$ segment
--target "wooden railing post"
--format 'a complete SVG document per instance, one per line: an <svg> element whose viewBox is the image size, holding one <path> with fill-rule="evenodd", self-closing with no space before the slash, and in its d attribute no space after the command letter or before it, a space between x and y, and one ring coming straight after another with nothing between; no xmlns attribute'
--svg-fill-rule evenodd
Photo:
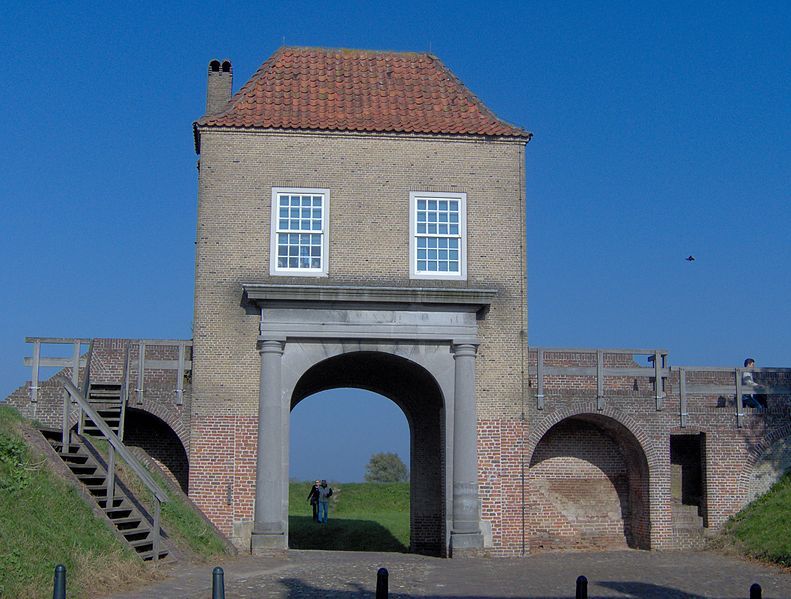
<svg viewBox="0 0 791 599"><path fill-rule="evenodd" d="M78 340L73 343L72 362L72 375L71 379L73 384L78 387L79 383L79 371L80 363L81 341Z"/></svg>
<svg viewBox="0 0 791 599"><path fill-rule="evenodd" d="M735 378L736 396L735 400L736 410L736 420L737 428L742 428L743 410L743 400L742 393L743 389L742 380L742 369L736 368L735 371Z"/></svg>
<svg viewBox="0 0 791 599"><path fill-rule="evenodd" d="M130 343L127 343L125 349L122 379L122 385L120 397L120 412L118 434L119 439L123 440L124 437L126 410L129 394L130 364L131 353L130 350Z"/></svg>
<svg viewBox="0 0 791 599"><path fill-rule="evenodd" d="M660 353L655 350L654 355L655 385L656 410L661 411L664 406L663 383L661 374L663 365L660 361Z"/></svg>
<svg viewBox="0 0 791 599"><path fill-rule="evenodd" d="M115 462L116 458L115 454L115 450L112 444L110 444L108 454L107 477L106 500L106 507L109 508L113 507L112 503L114 498L115 476Z"/></svg>
<svg viewBox="0 0 791 599"><path fill-rule="evenodd" d="M37 402L39 386L39 371L40 363L41 343L38 339L34 341L33 355L32 374L30 393L30 397L32 404Z"/></svg>
<svg viewBox="0 0 791 599"><path fill-rule="evenodd" d="M598 412L604 410L604 352L601 350L597 350L596 355L597 360L596 369L597 393L597 398L596 403Z"/></svg>
<svg viewBox="0 0 791 599"><path fill-rule="evenodd" d="M176 405L182 405L183 401L183 384L185 364L185 344L181 343L178 347L178 365L176 391Z"/></svg>
<svg viewBox="0 0 791 599"><path fill-rule="evenodd" d="M62 443L65 445L70 442L69 426L70 410L71 399L68 392L64 389L63 396L62 434ZM64 453L67 450L64 446Z"/></svg>
<svg viewBox="0 0 791 599"><path fill-rule="evenodd" d="M545 405L544 392L544 350L540 347L537 351L537 410L543 410Z"/></svg>
<svg viewBox="0 0 791 599"><path fill-rule="evenodd" d="M153 560L157 561L159 559L160 547L160 524L161 506L161 502L158 497L155 496L155 509L153 525Z"/></svg>
<svg viewBox="0 0 791 599"><path fill-rule="evenodd" d="M138 405L143 403L145 366L145 350L146 346L145 342L141 340L139 343L138 368L138 376L136 392L137 396L137 403Z"/></svg>
<svg viewBox="0 0 791 599"><path fill-rule="evenodd" d="M684 368L680 368L679 371L679 391L680 401L679 405L680 425L683 429L687 426L688 414L688 400L686 390L686 372Z"/></svg>

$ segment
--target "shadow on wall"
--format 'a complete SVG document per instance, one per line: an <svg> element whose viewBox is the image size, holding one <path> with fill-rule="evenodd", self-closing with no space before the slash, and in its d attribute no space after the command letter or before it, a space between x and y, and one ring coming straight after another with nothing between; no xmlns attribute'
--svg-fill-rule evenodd
<svg viewBox="0 0 791 599"><path fill-rule="evenodd" d="M390 531L376 521L338 518L330 518L327 524L321 525L313 521L310 516L289 516L289 548L296 549L351 551L408 552L408 547L392 535Z"/></svg>
<svg viewBox="0 0 791 599"><path fill-rule="evenodd" d="M179 438L169 425L159 418L145 411L132 408L128 408L126 418L124 437L124 443L132 447L140 447L151 459L155 461L172 480L177 483L184 493L188 493L188 485L189 465L186 452Z"/></svg>

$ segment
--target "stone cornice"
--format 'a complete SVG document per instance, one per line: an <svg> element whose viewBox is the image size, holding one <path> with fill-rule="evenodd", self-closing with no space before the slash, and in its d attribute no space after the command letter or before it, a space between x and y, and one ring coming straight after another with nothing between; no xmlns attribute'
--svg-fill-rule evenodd
<svg viewBox="0 0 791 599"><path fill-rule="evenodd" d="M342 304L346 304L383 309L393 308L403 310L453 310L465 312L475 312L479 317L483 317L497 294L495 289L404 287L302 285L243 283L242 288L248 300L261 307L283 307L304 305L306 303L337 307Z"/></svg>

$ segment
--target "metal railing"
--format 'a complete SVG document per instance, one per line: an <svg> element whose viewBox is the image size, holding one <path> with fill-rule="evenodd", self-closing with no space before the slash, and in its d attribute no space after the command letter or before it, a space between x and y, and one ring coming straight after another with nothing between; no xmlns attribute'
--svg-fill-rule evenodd
<svg viewBox="0 0 791 599"><path fill-rule="evenodd" d="M536 354L536 406L539 411L545 408L545 380L547 376L582 377L594 377L596 384L596 406L599 411L604 409L606 395L606 382L609 377L628 377L653 379L653 391L657 410L663 410L665 397L665 383L670 374L670 370L667 364L668 351L657 349L576 349L532 347ZM547 354L569 354L595 356L595 366L563 365L546 365ZM617 356L632 357L627 366L605 367L605 356ZM632 359L639 356L645 356L652 365L647 367L641 367Z"/></svg>
<svg viewBox="0 0 791 599"><path fill-rule="evenodd" d="M68 415L69 395L78 406L80 410L80 422L86 416L92 420L94 424L106 438L109 443L107 473L106 501L108 507L112 506L115 490L116 452L152 493L154 498L153 533L153 559L158 561L161 536L160 529L161 504L168 501L168 496L154 480L148 472L121 441L108 425L91 406L84 394L68 379L61 375L57 375L55 380L62 385L66 392L64 400L64 416L62 432L62 442L65 446L69 444L71 436Z"/></svg>

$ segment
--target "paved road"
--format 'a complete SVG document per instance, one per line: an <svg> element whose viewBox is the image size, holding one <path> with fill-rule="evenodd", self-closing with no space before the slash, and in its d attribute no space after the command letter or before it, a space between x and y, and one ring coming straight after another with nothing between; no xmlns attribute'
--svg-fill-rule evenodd
<svg viewBox="0 0 791 599"><path fill-rule="evenodd" d="M389 569L390 598L527 598L534 599L575 597L575 578L582 573L589 579L588 591L591 598L628 597L646 599L701 598L714 599L748 598L751 583L761 583L764 598L791 599L791 572L710 553L664 553L633 551L594 553L543 554L521 559L448 560L407 554L306 551L292 550L284 560L246 557L230 559L224 562L226 599L281 598L321 598L358 599L373 597L378 567ZM186 567L182 564L175 567L170 578L132 593L116 595L112 599L158 598L191 599L211 598L211 565Z"/></svg>

